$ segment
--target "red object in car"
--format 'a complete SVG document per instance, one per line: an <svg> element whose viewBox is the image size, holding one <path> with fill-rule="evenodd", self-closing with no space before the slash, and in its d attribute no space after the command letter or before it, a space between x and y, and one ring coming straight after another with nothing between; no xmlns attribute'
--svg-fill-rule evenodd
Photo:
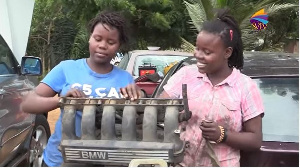
<svg viewBox="0 0 300 168"><path fill-rule="evenodd" d="M157 69L156 66L151 65L151 62L148 66L148 64L144 64L144 65L138 67L139 72L139 76L145 75L148 74L152 74L156 73Z"/></svg>
<svg viewBox="0 0 300 168"><path fill-rule="evenodd" d="M144 90L147 96L147 97L151 97L152 94L156 88L159 84L159 82L155 82L147 81L145 82L136 82L137 87L138 86Z"/></svg>
<svg viewBox="0 0 300 168"><path fill-rule="evenodd" d="M133 76L137 85L146 93L149 98L157 86L159 84L164 73L164 68L174 62L179 62L184 59L188 57L192 57L194 53L183 52L179 51L161 50L156 51L150 50L135 50L131 51L124 55L118 66L118 67L127 71ZM159 76L159 79L156 77Z"/></svg>
<svg viewBox="0 0 300 168"><path fill-rule="evenodd" d="M145 75L148 74L153 74L157 71L154 69L149 69L151 70L144 69L140 69L139 72L139 76Z"/></svg>

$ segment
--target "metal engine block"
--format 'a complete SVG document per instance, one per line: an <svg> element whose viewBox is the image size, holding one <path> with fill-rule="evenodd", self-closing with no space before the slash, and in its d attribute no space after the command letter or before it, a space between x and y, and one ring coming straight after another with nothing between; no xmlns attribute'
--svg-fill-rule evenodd
<svg viewBox="0 0 300 168"><path fill-rule="evenodd" d="M179 126L180 122L186 121L191 117L191 113L188 109L186 90L186 85L183 85L183 98L177 99L144 98L133 101L122 99L79 98L60 98L60 106L64 109L62 121L62 139L60 147L65 163L79 163L95 165L106 165L127 166L132 159L162 159L171 165L182 162L185 147L185 143L180 138L180 131ZM77 137L75 133L75 117L76 111L82 111L81 130L81 136ZM95 125L100 122L100 128Z"/></svg>

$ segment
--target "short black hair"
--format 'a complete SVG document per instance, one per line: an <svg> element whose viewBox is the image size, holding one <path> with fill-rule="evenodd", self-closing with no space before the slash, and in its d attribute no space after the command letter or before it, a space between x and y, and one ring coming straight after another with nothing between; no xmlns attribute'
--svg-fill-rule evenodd
<svg viewBox="0 0 300 168"><path fill-rule="evenodd" d="M234 67L238 69L242 69L243 67L244 60L243 53L243 45L241 37L241 32L238 24L234 17L229 14L229 10L227 9L218 9L217 14L215 19L211 21L207 21L203 23L202 31L206 31L210 33L216 34L220 36L226 48L227 47L232 47L233 49L232 54L229 58L228 61L228 65L230 68Z"/></svg>
<svg viewBox="0 0 300 168"><path fill-rule="evenodd" d="M91 20L89 24L89 32L92 33L93 33L95 26L99 23L106 24L117 29L119 33L119 37L121 44L125 44L128 42L127 29L126 25L127 23L125 19L120 12L112 11L103 11L96 15L96 17Z"/></svg>

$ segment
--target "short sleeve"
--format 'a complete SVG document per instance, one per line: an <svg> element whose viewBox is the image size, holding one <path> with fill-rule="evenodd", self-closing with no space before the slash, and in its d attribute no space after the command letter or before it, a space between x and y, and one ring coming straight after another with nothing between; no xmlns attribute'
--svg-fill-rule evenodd
<svg viewBox="0 0 300 168"><path fill-rule="evenodd" d="M127 73L129 84L133 84L134 82L132 75L131 75L128 73Z"/></svg>
<svg viewBox="0 0 300 168"><path fill-rule="evenodd" d="M241 105L243 117L243 122L244 122L264 113L263 101L256 83L255 82L251 80L251 83L246 92L244 92L246 96L242 99Z"/></svg>
<svg viewBox="0 0 300 168"><path fill-rule="evenodd" d="M163 87L165 92L171 97L174 98L178 98L182 97L182 85L185 80L186 72L187 65L178 71L168 80L167 84Z"/></svg>
<svg viewBox="0 0 300 168"><path fill-rule="evenodd" d="M123 87L128 86L126 85L135 83L132 75L128 72L124 70L119 68L120 67L114 66L115 72L114 70L115 74L113 74L117 77L116 78L120 79L119 82L120 86Z"/></svg>
<svg viewBox="0 0 300 168"><path fill-rule="evenodd" d="M55 92L60 93L62 89L66 82L66 79L65 74L63 69L64 67L65 62L61 62L52 69L45 77L41 82L47 85L52 88Z"/></svg>

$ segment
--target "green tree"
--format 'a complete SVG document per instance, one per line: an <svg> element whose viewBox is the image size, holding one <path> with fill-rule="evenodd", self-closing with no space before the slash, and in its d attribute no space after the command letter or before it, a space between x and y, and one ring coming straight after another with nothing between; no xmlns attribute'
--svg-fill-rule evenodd
<svg viewBox="0 0 300 168"><path fill-rule="evenodd" d="M88 23L99 11L108 10L120 11L129 22L130 44L120 50L123 52L136 49L146 49L146 47L152 45L159 46L163 49L178 48L181 46L181 39L182 37L188 40L193 40L195 33L191 31L188 24L186 24L189 19L188 13L182 0L84 0L36 0L27 52L28 54L42 57L44 65L44 72L46 73L54 66L62 60L67 59L77 59L89 56L88 45L89 33L87 30Z"/></svg>
<svg viewBox="0 0 300 168"><path fill-rule="evenodd" d="M62 60L69 58L70 51L71 51L75 35L78 33L74 25L75 24L64 12L63 4L59 1L51 0L36 0L34 10L32 21L31 29L29 39L27 50L27 54L30 55L38 56L42 59L43 65L43 72L46 73L58 63Z"/></svg>
<svg viewBox="0 0 300 168"><path fill-rule="evenodd" d="M289 42L296 40L298 40L299 36L299 14L298 9L286 9L273 15L269 17L269 22L266 33L265 33L263 37L265 40L264 39L264 44L258 48L258 50L273 51L282 51L285 45L289 44Z"/></svg>
<svg viewBox="0 0 300 168"><path fill-rule="evenodd" d="M249 21L251 16L257 11L264 8L266 13L271 17L277 15L283 11L293 9L293 10L298 9L298 5L297 5L296 1L291 1L285 2L287 1L273 0L264 0L260 1L256 0L249 1L243 0L186 0L184 2L190 16L191 20L192 29L197 31L201 30L202 23L207 20L213 19L214 15L215 9L222 8L227 8L231 9L231 13L235 18L238 22L240 26L242 34L242 39L244 43L244 49L249 50L255 49L257 41L259 38L267 40L268 32L268 28L264 30L254 32L252 26ZM272 27L275 29L278 27ZM190 45L189 43L184 45ZM271 20L268 24L270 24Z"/></svg>
<svg viewBox="0 0 300 168"><path fill-rule="evenodd" d="M113 10L122 12L129 22L130 33L131 41L130 45L122 50L126 51L134 49L146 49L146 46L153 45L159 46L163 49L172 48L177 48L181 45L180 35L190 40L190 36L193 34L186 23L189 18L182 0L134 0L92 0L86 1L74 0L72 1L64 1L66 6L72 6L69 11L74 18L78 20L78 23L86 25L88 21L92 18L99 12L105 10ZM84 33L85 26L80 28L82 33L78 36L88 35L88 33Z"/></svg>

